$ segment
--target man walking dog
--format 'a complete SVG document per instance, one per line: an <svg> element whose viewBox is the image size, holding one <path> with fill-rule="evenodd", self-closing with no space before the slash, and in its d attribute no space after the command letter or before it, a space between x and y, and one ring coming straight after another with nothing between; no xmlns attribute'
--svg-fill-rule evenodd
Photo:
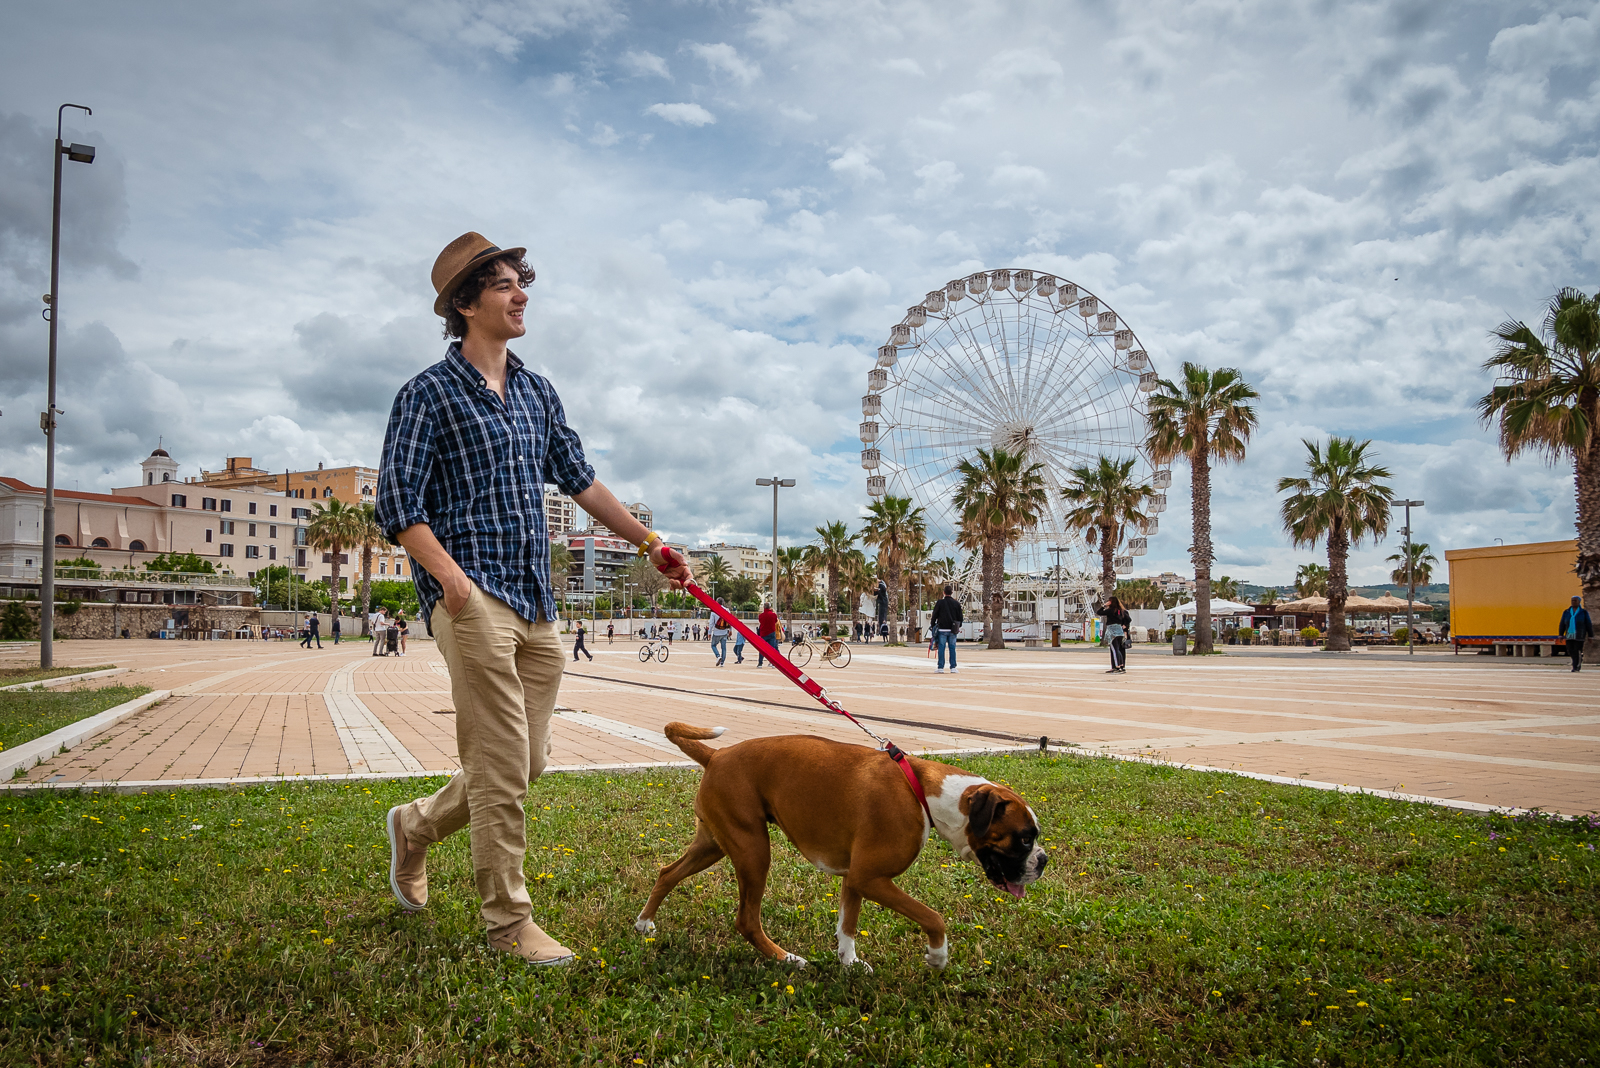
<svg viewBox="0 0 1600 1068"><path fill-rule="evenodd" d="M474 232L450 242L433 265L434 312L444 319L450 343L443 359L403 385L391 410L380 469L377 514L385 535L408 550L420 606L450 671L461 771L435 794L389 810L391 890L406 909L427 905L426 848L470 824L472 870L491 947L541 965L569 963L575 955L535 924L524 874L527 789L543 772L550 746L550 724L565 660L559 640L542 487L553 483L603 526L634 543L657 565L665 563L662 538L639 523L597 478L551 384L507 350L507 342L525 335L526 287L535 279L521 248L501 249ZM677 586L691 578L682 565L667 573Z"/></svg>

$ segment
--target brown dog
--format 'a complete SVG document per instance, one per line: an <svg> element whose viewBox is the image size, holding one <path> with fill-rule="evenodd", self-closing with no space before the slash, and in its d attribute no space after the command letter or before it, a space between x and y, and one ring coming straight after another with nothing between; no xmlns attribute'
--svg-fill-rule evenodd
<svg viewBox="0 0 1600 1068"><path fill-rule="evenodd" d="M696 836L683 856L663 869L634 927L643 935L655 932L654 915L674 886L727 856L735 868L741 894L736 927L764 956L804 966L807 961L775 944L762 929L760 909L770 865L769 823L776 823L798 850L823 872L843 877L837 931L839 960L845 965L857 964L855 937L862 899L872 900L916 922L928 936L927 964L942 970L949 960L943 917L896 886L892 880L910 867L928 838L928 819L902 772L884 751L810 736L765 737L714 750L699 740L721 736L725 728L706 729L674 721L664 728L665 735L706 770L695 801ZM1019 898L1048 864L1033 811L1014 791L951 766L907 756L925 791L935 830L965 859L977 859L992 883Z"/></svg>

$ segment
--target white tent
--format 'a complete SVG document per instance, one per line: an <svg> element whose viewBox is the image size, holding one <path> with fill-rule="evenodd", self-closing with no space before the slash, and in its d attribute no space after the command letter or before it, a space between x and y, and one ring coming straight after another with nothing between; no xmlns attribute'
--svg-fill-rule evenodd
<svg viewBox="0 0 1600 1068"><path fill-rule="evenodd" d="M1243 614L1252 614L1255 610L1253 606L1223 599L1214 599L1209 603L1212 616L1227 616ZM1175 620L1197 615L1196 603L1192 601L1167 610L1165 614Z"/></svg>

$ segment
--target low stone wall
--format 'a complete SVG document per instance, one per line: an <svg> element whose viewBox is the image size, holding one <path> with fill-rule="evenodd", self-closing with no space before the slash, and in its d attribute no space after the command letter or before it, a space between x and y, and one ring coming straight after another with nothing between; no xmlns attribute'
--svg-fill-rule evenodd
<svg viewBox="0 0 1600 1068"><path fill-rule="evenodd" d="M64 613L65 604L57 603L55 615L55 631L63 638L92 639L108 639L121 636L125 629L131 638L147 638L154 632L166 629L168 619L177 620L178 626L231 632L242 625L259 623L261 610L251 607L192 605L142 605L84 602L71 616ZM27 602L25 606L37 627L40 605L36 602ZM183 613L187 613L187 623L183 622Z"/></svg>

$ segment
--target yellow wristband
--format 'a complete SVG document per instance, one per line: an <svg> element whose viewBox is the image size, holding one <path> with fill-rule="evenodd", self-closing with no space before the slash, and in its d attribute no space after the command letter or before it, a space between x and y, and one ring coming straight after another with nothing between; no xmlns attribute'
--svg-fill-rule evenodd
<svg viewBox="0 0 1600 1068"><path fill-rule="evenodd" d="M638 557L647 557L649 553L652 542L663 540L657 532L650 531L646 539L640 546L637 553Z"/></svg>

